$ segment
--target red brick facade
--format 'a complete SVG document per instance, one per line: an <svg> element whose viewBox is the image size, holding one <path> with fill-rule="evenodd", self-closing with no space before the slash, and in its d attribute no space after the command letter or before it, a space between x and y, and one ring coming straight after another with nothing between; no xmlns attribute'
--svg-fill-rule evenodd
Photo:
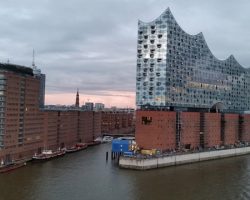
<svg viewBox="0 0 250 200"><path fill-rule="evenodd" d="M103 111L102 114L101 130L102 134L114 135L133 134L134 134L134 125L133 120L134 114L132 113L121 111Z"/></svg>
<svg viewBox="0 0 250 200"><path fill-rule="evenodd" d="M200 141L200 119L200 113L192 112L182 112L180 113L181 127L181 139L180 139L182 148L183 147L191 145L190 146L190 148L194 148L199 147Z"/></svg>
<svg viewBox="0 0 250 200"><path fill-rule="evenodd" d="M225 118L224 116L225 122L225 130L224 145L231 145L236 144L234 143L238 141L239 121L239 115L237 114L225 114Z"/></svg>
<svg viewBox="0 0 250 200"><path fill-rule="evenodd" d="M242 137L241 139L244 141L250 142L250 114L245 114L242 119L241 123L242 127L242 134L241 138Z"/></svg>
<svg viewBox="0 0 250 200"><path fill-rule="evenodd" d="M161 111L146 111L138 110L136 113L136 130L135 135L137 144L144 149L153 149L166 150L178 148L195 148L201 146L208 148L220 145L233 145L238 143L239 141L244 142L250 142L250 115L248 114L241 115L237 114L206 113L192 112L179 112Z"/></svg>
<svg viewBox="0 0 250 200"><path fill-rule="evenodd" d="M222 144L221 139L221 114L219 113L204 113L204 141L205 147L210 147L220 145Z"/></svg>
<svg viewBox="0 0 250 200"><path fill-rule="evenodd" d="M153 149L151 148L164 150L167 149L174 149L176 146L176 140L175 136L176 128L176 113L174 112L170 112L156 111L158 112L150 111L136 111L136 132L135 134L136 140L140 147L144 148L145 149Z"/></svg>

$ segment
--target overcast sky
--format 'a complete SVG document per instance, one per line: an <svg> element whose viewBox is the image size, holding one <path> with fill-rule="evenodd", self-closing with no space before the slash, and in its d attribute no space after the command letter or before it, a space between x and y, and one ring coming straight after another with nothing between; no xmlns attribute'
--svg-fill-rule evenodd
<svg viewBox="0 0 250 200"><path fill-rule="evenodd" d="M38 1L30 0L11 0L5 1L1 0L0 5L0 61L5 63L9 59L13 63L31 67L33 47L36 53L35 61L37 66L46 74L46 104L74 104L76 89L80 89L80 104L87 101L102 102L109 106L113 105L122 107L135 106L135 81L136 63L137 25L138 19L146 22L154 20L169 6L180 26L189 34L203 33L210 48L214 55L220 59L224 59L233 54L238 61L245 67L250 67L250 0L244 0L145 0L42 0Z"/></svg>

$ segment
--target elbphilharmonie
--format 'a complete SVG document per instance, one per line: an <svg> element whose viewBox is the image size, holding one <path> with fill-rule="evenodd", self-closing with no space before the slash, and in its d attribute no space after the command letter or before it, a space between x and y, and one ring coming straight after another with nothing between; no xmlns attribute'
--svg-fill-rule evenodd
<svg viewBox="0 0 250 200"><path fill-rule="evenodd" d="M180 109L187 110L197 109L214 110L223 110L229 112L237 113L250 110L250 93L249 89L250 77L250 73L249 69L242 67L232 55L225 60L220 60L215 57L209 48L202 33L195 35L191 35L187 33L178 25L169 8L156 19L150 22L138 22L137 66L136 97L136 103L138 108L149 106L152 108Z"/></svg>

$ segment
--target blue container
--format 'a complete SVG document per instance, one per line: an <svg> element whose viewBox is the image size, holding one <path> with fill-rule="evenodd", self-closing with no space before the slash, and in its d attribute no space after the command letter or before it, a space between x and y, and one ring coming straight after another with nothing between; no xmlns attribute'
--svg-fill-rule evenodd
<svg viewBox="0 0 250 200"><path fill-rule="evenodd" d="M113 140L112 141L112 152L122 152L122 153L131 151L130 148L131 142L133 141L129 140L125 140L115 139Z"/></svg>

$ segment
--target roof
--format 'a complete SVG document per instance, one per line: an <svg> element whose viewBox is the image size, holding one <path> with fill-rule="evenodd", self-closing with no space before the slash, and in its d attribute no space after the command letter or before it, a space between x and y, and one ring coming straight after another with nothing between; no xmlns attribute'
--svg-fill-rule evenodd
<svg viewBox="0 0 250 200"><path fill-rule="evenodd" d="M18 65L6 63L0 63L0 70L3 71L1 70L6 71L11 71L17 73L29 75L33 76L33 69L28 67Z"/></svg>

